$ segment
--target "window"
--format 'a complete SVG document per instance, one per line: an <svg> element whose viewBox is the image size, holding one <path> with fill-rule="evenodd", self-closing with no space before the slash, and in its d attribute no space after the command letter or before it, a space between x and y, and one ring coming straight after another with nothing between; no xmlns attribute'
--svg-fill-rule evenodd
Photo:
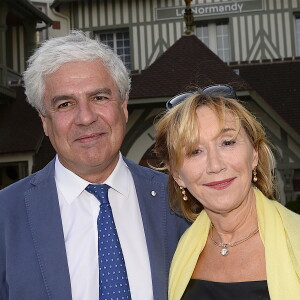
<svg viewBox="0 0 300 300"><path fill-rule="evenodd" d="M114 52L118 54L128 70L129 69L131 68L130 61L130 47L129 32L127 31L115 31L117 32L113 32L99 33L98 35L101 41L102 42L107 45L111 47L114 51Z"/></svg>
<svg viewBox="0 0 300 300"><path fill-rule="evenodd" d="M209 41L208 30L208 26L206 25L201 26L197 27L196 31L198 39L199 38L208 48L209 46Z"/></svg>
<svg viewBox="0 0 300 300"><path fill-rule="evenodd" d="M37 45L41 45L47 38L47 29L45 28L46 24L44 22L40 21L41 22L37 22L36 29L36 43ZM46 14L46 5L37 5L36 3L36 7L40 10L45 14Z"/></svg>
<svg viewBox="0 0 300 300"><path fill-rule="evenodd" d="M199 39L225 62L229 62L231 58L230 50L230 46L229 27L227 22L221 22L219 23L214 23L198 24L196 28L196 34Z"/></svg>
<svg viewBox="0 0 300 300"><path fill-rule="evenodd" d="M27 176L28 176L28 163L24 161L22 162L1 163L0 164L0 189L1 189Z"/></svg>
<svg viewBox="0 0 300 300"><path fill-rule="evenodd" d="M300 16L296 17L295 22L296 20L295 24L296 26L295 30L296 32L296 55L299 56L300 56Z"/></svg>

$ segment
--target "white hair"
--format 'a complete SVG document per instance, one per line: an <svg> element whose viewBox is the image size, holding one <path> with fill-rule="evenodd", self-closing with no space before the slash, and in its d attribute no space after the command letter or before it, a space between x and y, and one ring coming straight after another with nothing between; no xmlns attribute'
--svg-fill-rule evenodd
<svg viewBox="0 0 300 300"><path fill-rule="evenodd" d="M53 38L46 41L38 48L35 51L33 55L29 58L27 70L23 73L25 92L28 102L35 108L43 113L45 112L43 102L43 97L45 90L44 77L56 71L64 64L70 62L100 60L105 66L119 88L121 99L123 101L130 90L130 78L127 70L120 58L115 54L111 48L97 40L89 38L87 34L81 31L73 30L68 36Z"/></svg>

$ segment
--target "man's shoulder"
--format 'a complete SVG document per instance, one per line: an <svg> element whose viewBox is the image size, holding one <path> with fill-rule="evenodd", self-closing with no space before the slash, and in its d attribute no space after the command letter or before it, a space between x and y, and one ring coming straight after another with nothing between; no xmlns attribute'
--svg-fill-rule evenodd
<svg viewBox="0 0 300 300"><path fill-rule="evenodd" d="M169 177L165 174L161 172L155 170L148 167L142 166L124 157L124 160L133 175L135 175L139 176L140 179L145 179L160 182L164 184L167 182L168 178Z"/></svg>
<svg viewBox="0 0 300 300"><path fill-rule="evenodd" d="M6 187L1 190L0 191L0 202L9 197L10 199L14 199L19 196L22 195L26 191L32 188L36 185L43 182L47 182L50 177L50 176L54 176L54 163L52 160L49 164L42 169Z"/></svg>

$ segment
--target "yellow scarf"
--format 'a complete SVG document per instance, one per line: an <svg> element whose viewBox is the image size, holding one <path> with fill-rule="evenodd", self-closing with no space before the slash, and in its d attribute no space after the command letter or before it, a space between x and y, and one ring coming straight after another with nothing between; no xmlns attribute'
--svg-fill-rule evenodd
<svg viewBox="0 0 300 300"><path fill-rule="evenodd" d="M272 300L300 300L300 216L287 209L278 202L267 199L258 189L254 189L256 200L256 205L258 220L259 232L265 248L267 280L270 296ZM209 232L211 222L204 210L203 210L190 228L185 233L180 240L171 265L169 287L169 300L180 300L184 292L193 272L199 256L205 245Z"/></svg>

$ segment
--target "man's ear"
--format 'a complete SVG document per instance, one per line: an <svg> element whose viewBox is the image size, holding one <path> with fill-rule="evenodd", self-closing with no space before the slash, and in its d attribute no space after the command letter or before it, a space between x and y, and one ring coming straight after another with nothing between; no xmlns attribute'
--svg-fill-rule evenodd
<svg viewBox="0 0 300 300"><path fill-rule="evenodd" d="M39 115L39 116L41 119L44 132L47 137L48 135L47 125L46 116L40 111L38 111Z"/></svg>
<svg viewBox="0 0 300 300"><path fill-rule="evenodd" d="M121 107L123 111L126 122L127 124L128 120L128 111L127 107L128 103L128 94L127 92L122 100L121 98Z"/></svg>

